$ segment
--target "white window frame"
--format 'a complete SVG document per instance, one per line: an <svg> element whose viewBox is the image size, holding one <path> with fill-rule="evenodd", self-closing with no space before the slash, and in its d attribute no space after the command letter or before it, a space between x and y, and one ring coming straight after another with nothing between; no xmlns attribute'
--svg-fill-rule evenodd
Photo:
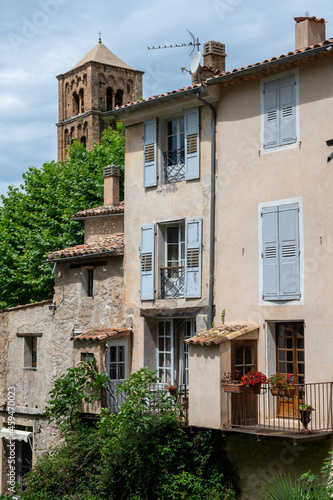
<svg viewBox="0 0 333 500"><path fill-rule="evenodd" d="M160 370L166 371L170 369L171 374L170 381L162 380L163 384L170 383L172 386L174 383L174 322L172 318L167 318L163 319L159 319L156 324L157 325L156 330L156 363L157 375L160 379ZM165 351L167 350L160 351L159 346L159 338L160 340L159 328L161 323L166 324L164 323L170 322L170 351ZM159 356L160 352L166 353L170 353L170 368L160 366L159 361ZM163 337L165 338L165 328Z"/></svg>
<svg viewBox="0 0 333 500"><path fill-rule="evenodd" d="M303 197L295 197L297 198L292 198L267 202L258 203L258 247L259 251L258 255L259 269L259 305L271 306L282 305L304 305L304 240L303 217ZM272 300L272 301L263 299L263 261L262 257L263 251L263 230L262 217L261 213L263 208L290 204L297 203L299 208L299 237L300 259L300 298L295 300L290 300L280 301Z"/></svg>
<svg viewBox="0 0 333 500"><path fill-rule="evenodd" d="M299 109L300 111L299 100L299 72L298 68L293 70L290 70L277 75L262 79L260 82L260 99L261 121L261 154L266 154L279 151L291 149L299 147L300 141L300 116ZM295 108L296 130L296 139L295 143L268 148L264 148L265 138L265 124L264 101L264 86L267 82L280 79L291 75L294 75L296 84L295 95Z"/></svg>

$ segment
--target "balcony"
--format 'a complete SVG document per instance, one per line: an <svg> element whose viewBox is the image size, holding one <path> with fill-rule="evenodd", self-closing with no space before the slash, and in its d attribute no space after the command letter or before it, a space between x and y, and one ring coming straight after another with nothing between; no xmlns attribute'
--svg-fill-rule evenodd
<svg viewBox="0 0 333 500"><path fill-rule="evenodd" d="M171 298L175 298L184 297L185 293L185 270L184 266L178 266L174 267L168 267L160 268L161 276L161 299Z"/></svg>
<svg viewBox="0 0 333 500"><path fill-rule="evenodd" d="M172 398L172 408L179 412L182 427L188 425L188 387L184 383L183 385L173 386L175 392L170 391L169 397ZM167 384L161 383L149 385L149 390L153 397L146 400L147 407L147 411L159 414L163 409L157 403L159 394L167 392L166 385ZM121 393L116 396L115 393L117 391L119 383L115 383L112 381L110 385L110 389L109 393L111 396L109 400L108 405L111 413L118 413L120 407L126 398L125 394Z"/></svg>
<svg viewBox="0 0 333 500"><path fill-rule="evenodd" d="M223 426L224 430L254 434L259 436L288 437L295 440L310 439L317 439L332 434L333 430L332 404L333 400L333 382L328 382L311 384L295 385L294 394L284 395L272 395L268 385L263 383L259 394L255 394L247 387L244 392L236 393L225 393L226 405L226 412ZM311 405L314 409L311 413L305 412L300 412L299 408L301 404Z"/></svg>
<svg viewBox="0 0 333 500"><path fill-rule="evenodd" d="M170 183L177 182L185 179L185 149L178 149L176 150L167 151L163 153L164 163L164 183Z"/></svg>

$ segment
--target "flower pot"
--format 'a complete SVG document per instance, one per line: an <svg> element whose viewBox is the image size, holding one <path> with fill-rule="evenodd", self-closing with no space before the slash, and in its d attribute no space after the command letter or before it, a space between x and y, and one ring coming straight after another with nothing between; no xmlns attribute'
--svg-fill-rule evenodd
<svg viewBox="0 0 333 500"><path fill-rule="evenodd" d="M308 424L310 423L311 419L311 410L305 409L299 409L300 417L300 419L303 425L305 430L307 430Z"/></svg>
<svg viewBox="0 0 333 500"><path fill-rule="evenodd" d="M252 392L254 394L259 394L261 390L261 383L257 383L259 384L249 385L250 392Z"/></svg>
<svg viewBox="0 0 333 500"><path fill-rule="evenodd" d="M272 396L281 396L279 397L285 396L290 397L294 397L296 393L296 388L294 387L287 388L283 389L281 389L277 387L272 387L270 388Z"/></svg>
<svg viewBox="0 0 333 500"><path fill-rule="evenodd" d="M230 382L228 383L222 383L222 386L224 390L224 392L233 393L243 393L245 389L245 386L235 382L234 383Z"/></svg>
<svg viewBox="0 0 333 500"><path fill-rule="evenodd" d="M174 386L170 386L168 389L169 392L171 396L176 396L177 394L177 387L175 384Z"/></svg>

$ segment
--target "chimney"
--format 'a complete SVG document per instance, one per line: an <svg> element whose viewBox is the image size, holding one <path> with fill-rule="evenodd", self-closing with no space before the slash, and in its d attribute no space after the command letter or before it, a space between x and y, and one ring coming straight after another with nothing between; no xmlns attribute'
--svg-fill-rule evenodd
<svg viewBox="0 0 333 500"><path fill-rule="evenodd" d="M298 17L293 19L296 21L295 30L295 50L308 47L317 43L323 42L326 38L326 29L325 25L326 21L322 18L318 19L314 17Z"/></svg>
<svg viewBox="0 0 333 500"><path fill-rule="evenodd" d="M104 183L104 206L108 206L115 205L119 204L119 190L120 170L118 166L114 165L111 165L104 167L103 171Z"/></svg>
<svg viewBox="0 0 333 500"><path fill-rule="evenodd" d="M203 60L204 58L203 66L201 69L201 80L205 80L221 73L225 72L225 60L226 56L225 51L225 45L220 42L214 41L213 40L206 42L203 46Z"/></svg>

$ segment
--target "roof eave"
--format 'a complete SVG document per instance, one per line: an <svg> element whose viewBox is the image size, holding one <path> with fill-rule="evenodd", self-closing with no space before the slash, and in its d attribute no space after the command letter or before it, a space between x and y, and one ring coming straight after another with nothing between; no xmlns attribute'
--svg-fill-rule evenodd
<svg viewBox="0 0 333 500"><path fill-rule="evenodd" d="M88 259L99 257L110 256L123 256L123 252L115 251L109 251L105 252L95 253L77 256L52 259L48 259L40 262L45 263L53 263L71 261L77 260Z"/></svg>

